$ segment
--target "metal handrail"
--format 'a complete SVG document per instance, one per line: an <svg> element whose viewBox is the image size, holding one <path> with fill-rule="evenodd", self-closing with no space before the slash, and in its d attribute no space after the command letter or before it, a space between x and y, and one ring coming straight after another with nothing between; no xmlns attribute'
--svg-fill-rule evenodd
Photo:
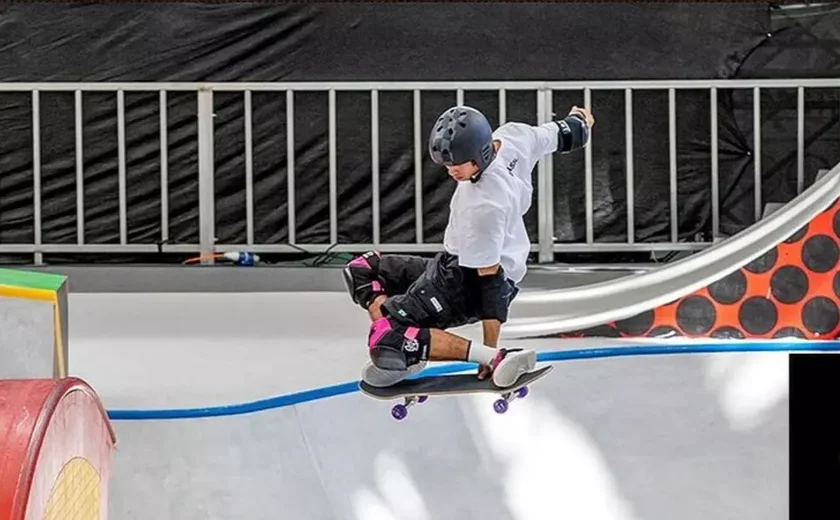
<svg viewBox="0 0 840 520"><path fill-rule="evenodd" d="M628 240L624 243L598 243L594 241L593 170L591 146L584 151L585 165L586 242L570 244L554 243L553 157L542 157L537 166L537 237L532 247L541 262L553 262L555 252L644 251L698 250L709 246L714 242L679 242L677 203L676 120L676 91L687 89L706 89L710 95L712 228L713 238L719 237L720 221L718 163L718 90L723 89L752 89L755 129L761 128L761 89L797 88L797 193L801 193L804 187L804 89L809 88L840 88L840 78L792 79L725 79L612 81L510 81L288 82L109 82L97 83L72 82L0 83L0 92L32 92L33 166L35 234L32 244L0 244L0 253L33 253L40 264L44 253L129 253L180 252L209 253L246 249L256 252L344 251L353 252L369 248L398 252L438 252L443 245L424 242L421 182L415 182L416 244L383 244L379 220L379 93L385 91L408 91L413 93L414 173L416 181L422 177L421 94L427 91L454 91L460 104L466 91L499 91L498 123L506 122L507 108L506 91L534 91L537 103L537 122L553 119L552 95L554 91L582 90L585 107L592 108L592 91L623 90L625 99L627 230ZM633 93L638 90L668 90L669 133L670 236L667 242L638 243L634 240ZM370 91L372 155L373 239L372 244L338 244L337 216L336 93L346 91ZM77 244L44 244L42 239L41 176L40 96L42 92L71 92L75 93L77 210ZM85 92L114 92L117 100L120 244L87 244L84 239L83 157L82 140L83 131L82 100ZM161 245L127 243L125 101L125 92L159 92L161 131ZM252 92L286 91L287 161L289 244L258 244L254 239ZM295 92L320 91L328 94L330 237L329 244L296 244L294 114ZM245 124L246 238L244 244L219 244L215 242L213 92L243 92ZM168 207L167 92L191 92L197 96L199 187L199 243L170 245ZM755 131L753 144L755 220L760 220L762 210L761 131Z"/></svg>

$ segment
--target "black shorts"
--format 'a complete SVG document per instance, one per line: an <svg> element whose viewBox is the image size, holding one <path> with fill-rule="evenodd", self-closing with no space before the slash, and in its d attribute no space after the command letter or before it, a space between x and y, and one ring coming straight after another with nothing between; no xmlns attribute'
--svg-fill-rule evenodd
<svg viewBox="0 0 840 520"><path fill-rule="evenodd" d="M476 269L460 267L456 256L442 251L433 258L427 258L409 255L382 255L379 274L383 279L388 299L381 309L384 314L403 324L424 328L446 329L478 322L481 302L481 295L478 283L478 274ZM517 290L511 281L510 301L514 298Z"/></svg>

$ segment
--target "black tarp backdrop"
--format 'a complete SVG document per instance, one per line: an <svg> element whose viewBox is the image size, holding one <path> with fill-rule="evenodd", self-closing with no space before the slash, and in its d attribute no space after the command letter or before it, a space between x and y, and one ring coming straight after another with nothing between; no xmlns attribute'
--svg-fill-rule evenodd
<svg viewBox="0 0 840 520"><path fill-rule="evenodd" d="M660 3L522 4L467 3L123 4L14 4L0 8L0 79L5 82L46 81L213 81L562 80L838 76L839 14L772 20L766 3ZM73 93L41 93L41 155L44 242L70 244L76 241L76 176ZM636 92L634 98L635 240L666 240L670 234L668 192L667 92ZM84 154L85 242L119 243L116 96L110 92L84 95ZM337 126L339 242L371 242L372 236L370 93L338 93ZM381 236L384 243L415 241L412 100L411 92L380 93ZM125 94L128 222L129 243L154 243L160 238L160 155L158 94L153 92ZM329 243L327 94L311 92L295 96L295 158L296 242ZM253 94L255 237L260 244L288 241L285 92ZM0 94L0 244L33 242L32 107L28 93ZM677 103L678 199L681 240L710 233L709 93L680 90ZM593 105L598 122L593 143L596 241L626 241L626 200L623 91L593 93ZM720 92L721 227L731 234L752 223L752 102L750 91ZM240 93L216 93L215 142L217 236L220 242L245 242L245 166L243 102ZM167 107L170 242L197 242L197 127L194 93L169 93ZM763 191L767 200L789 200L795 192L796 90L763 94ZM840 160L837 91L809 91L806 100L806 174L811 180L817 169ZM555 157L556 238L563 243L585 239L583 153ZM423 144L424 240L434 242L442 239L453 185L427 158ZM536 101L534 92L508 92L507 119L535 123ZM424 93L422 100L422 136L427 134L436 114L455 102L455 92ZM486 111L495 125L497 93L466 91L466 102ZM150 256L92 257L81 255L44 255L48 261L150 261ZM557 92L552 104L560 117L573 104L583 104L582 92ZM534 210L528 216L529 231L537 236ZM601 255L598 260L628 259L627 255ZM32 259L7 256L4 261Z"/></svg>

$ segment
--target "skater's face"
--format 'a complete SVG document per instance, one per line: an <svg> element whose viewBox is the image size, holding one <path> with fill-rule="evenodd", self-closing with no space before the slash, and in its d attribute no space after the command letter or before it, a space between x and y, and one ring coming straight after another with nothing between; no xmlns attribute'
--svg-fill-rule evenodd
<svg viewBox="0 0 840 520"><path fill-rule="evenodd" d="M474 161L471 161L457 165L446 166L449 175L458 182L466 182L468 181L479 172L479 165ZM498 140L494 140L493 145L497 152L501 147L501 142Z"/></svg>
<svg viewBox="0 0 840 520"><path fill-rule="evenodd" d="M470 161L459 165L447 166L448 175L457 181L462 182L469 181L478 171L478 167L475 162Z"/></svg>

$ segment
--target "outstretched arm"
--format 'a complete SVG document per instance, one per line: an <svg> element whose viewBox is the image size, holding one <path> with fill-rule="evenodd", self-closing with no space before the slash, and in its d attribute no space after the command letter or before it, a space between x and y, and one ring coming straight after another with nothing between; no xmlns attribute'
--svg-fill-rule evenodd
<svg viewBox="0 0 840 520"><path fill-rule="evenodd" d="M573 106L568 115L562 120L551 121L537 126L530 126L533 133L534 140L531 152L534 158L557 152L564 154L581 149L587 145L595 121L590 111L585 108Z"/></svg>
<svg viewBox="0 0 840 520"><path fill-rule="evenodd" d="M497 319L493 318L482 319L483 342L486 346L498 348L498 344L502 322ZM478 269L479 276L484 277L497 275L501 265L496 265ZM484 379L490 375L491 371L490 367L486 365L479 365L478 379Z"/></svg>
<svg viewBox="0 0 840 520"><path fill-rule="evenodd" d="M591 129L594 124L594 117L587 109L574 106L568 116L562 120L554 122L559 128L558 149L559 153L568 153L582 148L588 143Z"/></svg>

